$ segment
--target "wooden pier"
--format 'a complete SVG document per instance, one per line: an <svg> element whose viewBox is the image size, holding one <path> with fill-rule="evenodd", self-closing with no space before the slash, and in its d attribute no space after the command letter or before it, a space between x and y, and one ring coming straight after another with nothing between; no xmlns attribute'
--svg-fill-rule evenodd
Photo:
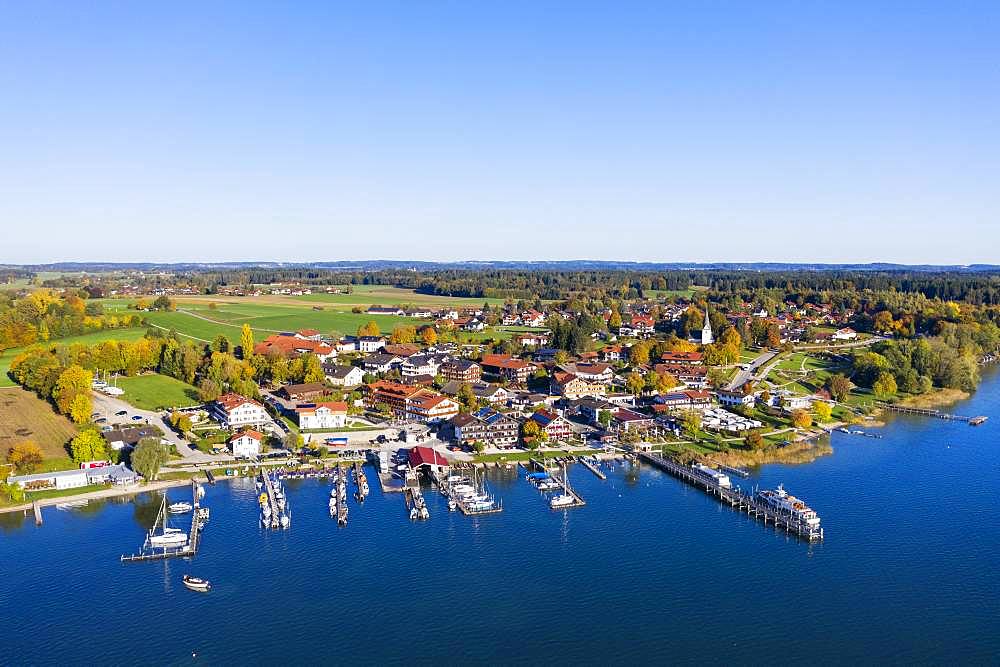
<svg viewBox="0 0 1000 667"><path fill-rule="evenodd" d="M880 402L876 404L881 408L893 412L912 415L923 416L945 420L965 422L971 425L980 425L989 419L987 416L974 416L974 417L945 413L938 410L907 407L889 403Z"/></svg>
<svg viewBox="0 0 1000 667"><path fill-rule="evenodd" d="M770 524L788 533L809 541L818 541L824 538L823 528L815 528L793 517L775 510L756 497L746 493L737 487L724 488L714 484L706 478L696 474L691 468L659 455L648 453L638 453L640 459L716 497L722 502L729 505L732 509L742 512L762 522L766 525Z"/></svg>
<svg viewBox="0 0 1000 667"><path fill-rule="evenodd" d="M200 544L200 539L203 528L199 510L200 504L197 482L192 478L193 509L187 544L182 547L165 547L159 548L151 546L148 533L141 552L137 554L124 554L120 557L121 563L162 560L179 557L184 558L191 558L196 555ZM164 497L160 512L154 523L153 529L164 521L167 513L166 508L166 495Z"/></svg>
<svg viewBox="0 0 1000 667"><path fill-rule="evenodd" d="M32 502L32 506L36 525L40 527L43 523L41 508L41 506L37 500Z"/></svg>
<svg viewBox="0 0 1000 667"><path fill-rule="evenodd" d="M607 479L607 475L584 458L580 456L579 462L596 476L603 481Z"/></svg>

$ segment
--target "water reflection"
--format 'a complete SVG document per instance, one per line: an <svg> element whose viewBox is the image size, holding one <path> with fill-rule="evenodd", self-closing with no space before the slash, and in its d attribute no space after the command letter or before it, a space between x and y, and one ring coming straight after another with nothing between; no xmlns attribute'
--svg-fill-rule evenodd
<svg viewBox="0 0 1000 667"><path fill-rule="evenodd" d="M12 533L20 530L25 527L27 519L27 514L20 512L11 512L7 513L0 513L0 532L5 533Z"/></svg>

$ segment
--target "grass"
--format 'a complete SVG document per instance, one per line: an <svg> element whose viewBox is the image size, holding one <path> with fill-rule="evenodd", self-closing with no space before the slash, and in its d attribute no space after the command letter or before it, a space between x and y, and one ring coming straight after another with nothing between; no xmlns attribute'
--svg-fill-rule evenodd
<svg viewBox="0 0 1000 667"><path fill-rule="evenodd" d="M117 386L126 391L122 398L135 407L147 410L157 410L178 407L185 407L199 403L197 388L171 377L153 373L139 376L118 378Z"/></svg>
<svg viewBox="0 0 1000 667"><path fill-rule="evenodd" d="M112 329L99 331L61 339L55 339L38 345L60 345L83 344L91 345L108 340L136 340L143 337L146 332L146 328L132 328L128 329ZM18 354L32 346L9 349L0 354L0 387L9 387L16 385L7 375L11 362Z"/></svg>
<svg viewBox="0 0 1000 667"><path fill-rule="evenodd" d="M6 457L7 451L13 446L29 439L39 445L47 466L51 460L54 465L61 466L67 461L66 444L79 432L70 420L63 416L56 414L51 405L40 399L33 393L20 388L0 389L0 456ZM63 467L49 469L65 469Z"/></svg>
<svg viewBox="0 0 1000 667"><path fill-rule="evenodd" d="M48 489L26 493L26 501L29 502L36 500L73 496L90 492L102 490L109 487L103 484L95 484L82 487L63 489Z"/></svg>

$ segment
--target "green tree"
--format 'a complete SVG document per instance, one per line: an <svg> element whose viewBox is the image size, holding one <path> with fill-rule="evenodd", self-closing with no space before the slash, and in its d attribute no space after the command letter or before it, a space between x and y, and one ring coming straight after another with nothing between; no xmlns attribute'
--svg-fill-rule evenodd
<svg viewBox="0 0 1000 667"><path fill-rule="evenodd" d="M168 455L167 449L158 438L151 437L141 439L131 454L131 467L139 474L148 481L155 480L162 465L167 461Z"/></svg>
<svg viewBox="0 0 1000 667"><path fill-rule="evenodd" d="M826 387L832 398L838 402L843 402L848 396L854 384L845 376L839 373L830 376L825 383Z"/></svg>
<svg viewBox="0 0 1000 667"><path fill-rule="evenodd" d="M763 449L765 445L765 441L760 431L758 430L752 430L745 435L745 445L750 449L756 451Z"/></svg>
<svg viewBox="0 0 1000 667"><path fill-rule="evenodd" d="M75 462L80 463L87 461L104 460L108 457L107 447L104 439L100 433L95 429L85 429L78 434L71 442L71 449L72 457Z"/></svg>
<svg viewBox="0 0 1000 667"><path fill-rule="evenodd" d="M873 384L872 388L875 395L881 398L886 398L894 395L897 391L897 384L895 378L892 373L883 371Z"/></svg>

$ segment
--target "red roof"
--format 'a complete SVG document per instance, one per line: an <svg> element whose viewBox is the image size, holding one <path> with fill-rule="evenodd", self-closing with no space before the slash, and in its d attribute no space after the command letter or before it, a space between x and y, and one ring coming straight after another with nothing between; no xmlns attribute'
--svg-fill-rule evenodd
<svg viewBox="0 0 1000 667"><path fill-rule="evenodd" d="M232 442L244 436L250 437L258 442L262 442L266 435L254 430L247 430L242 432L235 434L229 438L228 442Z"/></svg>
<svg viewBox="0 0 1000 667"><path fill-rule="evenodd" d="M411 449L409 455L409 461L410 467L417 467L421 465L448 466L450 465L446 458L431 447L419 446Z"/></svg>

